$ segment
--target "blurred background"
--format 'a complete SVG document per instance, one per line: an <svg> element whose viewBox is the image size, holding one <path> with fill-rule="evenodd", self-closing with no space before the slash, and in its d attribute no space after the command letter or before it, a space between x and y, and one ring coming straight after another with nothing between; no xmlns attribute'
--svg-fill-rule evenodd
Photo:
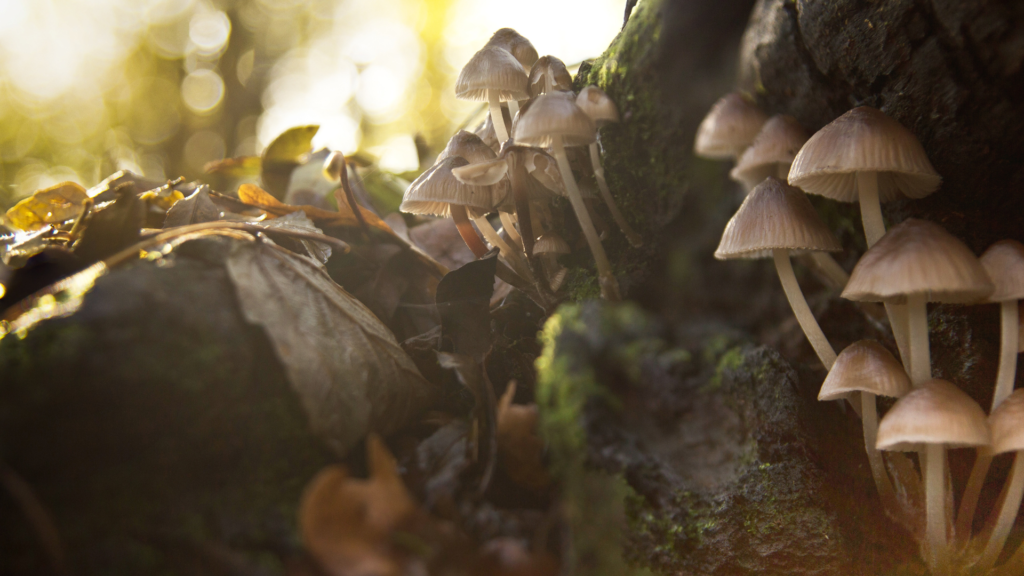
<svg viewBox="0 0 1024 576"><path fill-rule="evenodd" d="M554 54L570 65L601 54L622 25L624 0L205 0L0 0L0 208L4 209L36 190L69 179L89 187L116 170L127 169L155 180L198 177L205 163L227 157L258 154L277 134L295 125L320 124L314 145L374 156L380 170L398 174L417 170L419 151L441 149L455 129L471 118L480 105L455 99L453 85L460 68L497 28L511 26L530 39L541 55Z"/></svg>

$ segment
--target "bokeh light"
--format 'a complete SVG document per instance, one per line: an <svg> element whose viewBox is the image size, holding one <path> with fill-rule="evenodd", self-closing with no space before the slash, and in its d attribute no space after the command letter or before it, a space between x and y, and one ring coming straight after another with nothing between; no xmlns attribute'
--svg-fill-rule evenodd
<svg viewBox="0 0 1024 576"><path fill-rule="evenodd" d="M460 68L496 29L510 25L532 40L540 54L553 54L572 64L601 53L621 26L623 0L519 0L514 6L495 0L9 0L0 0L0 210L38 188L68 179L90 187L117 169L130 169L150 178L197 177L207 162L225 157L258 154L277 134L295 125L320 124L314 144L352 153L361 150L378 159L378 169L398 174L418 170L422 145L437 151L453 131L479 109L479 104L455 100L452 87Z"/></svg>

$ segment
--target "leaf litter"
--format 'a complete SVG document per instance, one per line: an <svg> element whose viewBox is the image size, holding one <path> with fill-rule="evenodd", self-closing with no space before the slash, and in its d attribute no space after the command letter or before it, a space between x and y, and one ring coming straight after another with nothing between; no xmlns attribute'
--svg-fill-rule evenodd
<svg viewBox="0 0 1024 576"><path fill-rule="evenodd" d="M508 298L530 300L499 279L496 258L474 259L449 221L381 217L366 201L358 170L379 171L364 157L344 157L353 177L348 191L343 179L332 181L323 168L328 151L310 151L315 125L287 130L258 158L227 159L207 166L204 182L153 182L127 171L117 172L89 190L67 183L36 193L7 222L15 233L0 238L0 254L10 269L0 307L5 312L0 334L24 334L40 321L73 314L95 280L112 268L145 259L173 267L175 249L194 240L220 235L232 241L225 265L246 321L261 326L316 432L347 465L329 467L309 481L300 506L299 526L307 550L326 574L390 574L557 575L559 539L550 535L551 480L544 465L544 445L538 436L536 405L512 403L517 388L509 372L519 357L533 356L537 343L508 337ZM364 437L370 478L358 479ZM514 331L535 335L540 316ZM221 555L233 553L221 543L209 542ZM534 495L508 509L523 490ZM399 447L396 459L380 436Z"/></svg>

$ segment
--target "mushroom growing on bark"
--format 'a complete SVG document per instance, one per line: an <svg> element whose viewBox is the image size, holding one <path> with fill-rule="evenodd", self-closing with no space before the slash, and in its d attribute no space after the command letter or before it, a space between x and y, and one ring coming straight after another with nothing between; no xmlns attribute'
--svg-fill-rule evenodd
<svg viewBox="0 0 1024 576"><path fill-rule="evenodd" d="M514 138L517 143L541 147L550 147L559 169L572 206L595 259L602 296L607 300L620 301L618 284L571 170L564 146L587 146L596 139L596 127L588 115L577 106L572 93L551 93L542 95L533 100L516 122Z"/></svg>
<svg viewBox="0 0 1024 576"><path fill-rule="evenodd" d="M925 452L927 456L922 460L922 470L925 480L928 563L933 576L948 575L951 561L947 542L946 485L946 448L987 446L991 438L984 410L966 394L954 385L944 380L934 379L918 383L916 388L896 402L879 424L877 446L878 450Z"/></svg>
<svg viewBox="0 0 1024 576"><path fill-rule="evenodd" d="M608 95L598 87L592 85L586 87L581 91L576 100L577 105L594 121L598 129L608 124L619 122L619 115L617 107ZM618 226L632 246L637 247L643 245L642 237L629 226L611 195L599 157L600 131L596 140L590 144L589 149L591 162L595 177L603 199Z"/></svg>
<svg viewBox="0 0 1024 576"><path fill-rule="evenodd" d="M988 452L994 455L1010 452L1015 452L1013 465L1002 496L1003 500L992 531L976 567L983 573L994 565L1002 550L1019 510L1024 492L1024 458L1021 454L1024 449L1024 390L1019 390L1006 397L991 414L989 420L992 436L992 444Z"/></svg>
<svg viewBox="0 0 1024 576"><path fill-rule="evenodd" d="M554 56L546 55L537 60L531 69L529 75L528 90L531 97L535 97L555 90L562 91L572 90L572 78L563 61Z"/></svg>
<svg viewBox="0 0 1024 576"><path fill-rule="evenodd" d="M752 142L768 118L747 95L735 92L721 97L713 106L699 126L694 146L694 153L698 156L710 159L733 159L739 157Z"/></svg>
<svg viewBox="0 0 1024 576"><path fill-rule="evenodd" d="M809 308L796 279L790 259L790 253L810 251L839 251L841 245L817 214L807 198L801 191L771 176L753 189L727 225L715 255L716 259L773 257L779 278L797 320L826 370L832 369L836 355Z"/></svg>
<svg viewBox="0 0 1024 576"><path fill-rule="evenodd" d="M979 260L962 242L934 223L915 219L909 219L894 227L863 255L856 265L842 296L850 300L859 301L906 303L909 323L910 375L915 386L931 378L931 368L928 335L927 302L967 303L980 301L993 292L994 288Z"/></svg>
<svg viewBox="0 0 1024 576"><path fill-rule="evenodd" d="M790 167L800 149L808 139L808 134L794 117L786 115L775 115L767 120L751 144L740 157L736 165L730 172L731 178L742 183L746 188L750 189L769 176L774 176L784 181L788 178Z"/></svg>
<svg viewBox="0 0 1024 576"><path fill-rule="evenodd" d="M876 396L900 398L911 390L910 380L903 367L881 344L870 340L861 340L850 345L840 353L822 385L818 398L819 401L847 399L853 402L860 396L863 433L865 447L875 484L885 509L898 514L898 504L881 456L876 447L878 423Z"/></svg>
<svg viewBox="0 0 1024 576"><path fill-rule="evenodd" d="M979 259L995 286L995 292L988 298L988 302L1001 304L1001 349L996 382L991 407L991 414L1013 391L1017 364L1019 329L1018 299L1024 298L1024 245L1014 240L1003 240L991 245ZM978 453L962 499L957 518L957 533L965 538L970 536L976 505L993 456L991 452L983 450Z"/></svg>
<svg viewBox="0 0 1024 576"><path fill-rule="evenodd" d="M877 109L861 106L847 112L814 134L801 149L791 166L789 182L811 194L821 195L842 202L859 202L866 241L869 249L886 233L880 203L895 200L901 195L915 199L923 198L938 189L941 179L932 166L922 146L913 133ZM906 327L906 311L898 305L885 303L890 323L905 366L910 362Z"/></svg>
<svg viewBox="0 0 1024 576"><path fill-rule="evenodd" d="M509 102L510 114L515 118L515 111L511 107L514 101L528 99L527 86L528 77L521 63L507 49L497 46L486 46L473 56L461 71L456 83L456 96L461 99L484 101L488 102L490 114L495 132L500 143L506 142L509 136L502 114L500 102Z"/></svg>

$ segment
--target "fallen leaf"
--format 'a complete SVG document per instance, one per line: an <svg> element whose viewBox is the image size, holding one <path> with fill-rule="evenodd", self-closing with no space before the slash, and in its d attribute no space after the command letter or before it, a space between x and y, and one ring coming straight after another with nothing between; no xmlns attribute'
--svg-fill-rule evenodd
<svg viewBox="0 0 1024 576"><path fill-rule="evenodd" d="M292 173L301 163L301 157L311 151L313 138L320 128L316 125L289 128L270 143L264 151L261 158L261 181L265 188L276 198L283 198L287 191L290 178Z"/></svg>
<svg viewBox="0 0 1024 576"><path fill-rule="evenodd" d="M205 174L224 176L230 178L242 178L255 176L259 174L262 162L260 157L248 156L230 158L208 162L203 169Z"/></svg>
<svg viewBox="0 0 1024 576"><path fill-rule="evenodd" d="M470 356L480 361L491 348L491 333L490 300L493 290L497 257L494 256L471 262L445 275L437 286L436 303L442 326L442 350Z"/></svg>
<svg viewBox="0 0 1024 576"><path fill-rule="evenodd" d="M82 209L82 205L88 197L86 190L79 184L72 182L65 182L37 191L29 197L22 200L6 212L6 216L12 226L27 231L36 230L49 223L58 223L77 217Z"/></svg>
<svg viewBox="0 0 1024 576"><path fill-rule="evenodd" d="M470 356L440 352L437 357L442 367L454 370L460 382L473 394L475 401L473 412L474 424L471 436L471 460L478 465L480 471L476 494L482 495L486 490L490 482L496 462L496 406L493 389L482 362Z"/></svg>
<svg viewBox="0 0 1024 576"><path fill-rule="evenodd" d="M512 380L499 401L497 408L497 442L499 466L516 484L539 492L550 485L551 481L543 462L544 444L537 432L539 415L537 404L519 405L513 403L517 384Z"/></svg>
<svg viewBox="0 0 1024 576"><path fill-rule="evenodd" d="M140 233L146 218L147 204L138 197L132 184L126 184L118 189L120 195L114 203L102 209L94 211L90 217L81 238L75 246L74 252L86 265L108 257L138 242Z"/></svg>
<svg viewBox="0 0 1024 576"><path fill-rule="evenodd" d="M392 533L413 523L418 512L416 504L399 477L395 460L379 437L371 434L367 439L367 454L370 477L367 481L350 478L343 467L333 465L321 471L307 486L300 505L299 521L302 537L307 548L329 574L340 576L357 575L396 576L402 572L403 556L392 544Z"/></svg>
<svg viewBox="0 0 1024 576"><path fill-rule="evenodd" d="M202 185L191 195L175 203L168 211L165 217L163 228L167 228L220 220L222 216L222 210L210 199L208 186Z"/></svg>
<svg viewBox="0 0 1024 576"><path fill-rule="evenodd" d="M120 186L127 183L132 183L135 187L135 191L146 191L161 187L163 183L146 179L125 169L112 174L94 186L87 190L87 194L98 204L116 200L117 196L115 190ZM187 190L180 190L185 194L187 195Z"/></svg>
<svg viewBox="0 0 1024 576"><path fill-rule="evenodd" d="M290 214L263 222L264 226L270 229L295 230L309 232L322 233L321 229L317 228L312 221L301 210ZM324 264L328 261L332 253L331 247L324 243L302 239L298 241L305 249L309 256L319 263Z"/></svg>
<svg viewBox="0 0 1024 576"><path fill-rule="evenodd" d="M292 384L298 391L315 431L340 455L344 455L356 441L370 431L389 433L410 422L415 415L428 406L436 391L433 385L424 380L409 357L402 351L391 332L362 304L334 282L309 259L294 255L267 242L236 244L227 263L245 317L252 323L263 326Z"/></svg>
<svg viewBox="0 0 1024 576"><path fill-rule="evenodd" d="M467 438L470 428L467 420L457 419L443 426L417 446L415 462L418 474L424 478L423 486L425 506L432 511L437 510L445 516L455 516L457 512L456 497L462 486L461 476L472 464L467 455Z"/></svg>

